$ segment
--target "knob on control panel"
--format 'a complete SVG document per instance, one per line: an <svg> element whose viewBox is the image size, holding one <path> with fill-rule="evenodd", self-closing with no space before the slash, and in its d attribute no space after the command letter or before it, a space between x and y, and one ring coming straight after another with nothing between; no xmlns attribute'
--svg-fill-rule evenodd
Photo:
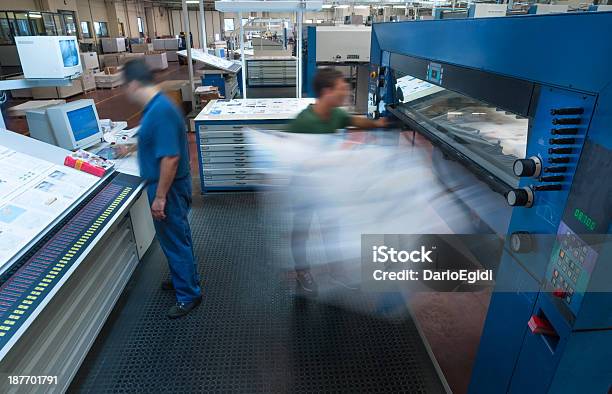
<svg viewBox="0 0 612 394"><path fill-rule="evenodd" d="M515 161L513 167L513 171L516 176L523 177L536 177L540 175L542 167L542 162L538 157L534 156L527 159L519 159Z"/></svg>
<svg viewBox="0 0 612 394"><path fill-rule="evenodd" d="M532 207L534 200L534 195L532 190L528 187L517 189L513 189L508 192L506 196L507 201L510 206L517 206Z"/></svg>
<svg viewBox="0 0 612 394"><path fill-rule="evenodd" d="M523 231L518 231L520 232L515 232L511 234L510 239L510 246L513 252L518 253L524 253L529 252L533 250L535 245L535 241L530 233Z"/></svg>

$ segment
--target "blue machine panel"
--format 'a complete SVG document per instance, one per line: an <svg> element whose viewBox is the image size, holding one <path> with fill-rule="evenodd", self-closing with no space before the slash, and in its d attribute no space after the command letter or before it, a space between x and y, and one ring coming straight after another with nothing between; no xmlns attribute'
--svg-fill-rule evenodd
<svg viewBox="0 0 612 394"><path fill-rule="evenodd" d="M528 118L529 124L525 162L534 163L533 173L521 173L517 191L525 191L525 199L508 198L513 205L511 221L506 233L509 238L497 273L495 290L492 296L469 389L470 393L604 393L612 389L612 287L612 242L612 133L612 74L609 70L612 59L612 41L608 40L612 18L612 13L576 13L564 14L438 21L424 21L373 25L371 69L385 76L370 81L370 115L385 115L379 105L393 104L390 111L398 116L417 112L395 110L394 106L411 105L389 100L390 85L394 85L394 67L407 74ZM519 242L514 244L513 239L530 239L526 248ZM419 122L408 122L418 129Z"/></svg>

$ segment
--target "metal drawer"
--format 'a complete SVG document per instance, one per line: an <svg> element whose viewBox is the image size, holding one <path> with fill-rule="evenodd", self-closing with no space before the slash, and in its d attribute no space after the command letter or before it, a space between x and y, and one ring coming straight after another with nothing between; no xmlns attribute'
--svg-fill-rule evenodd
<svg viewBox="0 0 612 394"><path fill-rule="evenodd" d="M265 158L269 158L271 156L259 153L252 151L210 151L203 154L202 161L206 158L210 158L233 157L244 157L253 159L258 157L261 161Z"/></svg>
<svg viewBox="0 0 612 394"><path fill-rule="evenodd" d="M247 142L247 140L244 136L240 137L231 136L213 137L204 137L200 136L200 143L204 145L217 144L242 144Z"/></svg>
<svg viewBox="0 0 612 394"><path fill-rule="evenodd" d="M246 162L217 162L211 163L213 162L202 163L202 167L204 171L208 170L221 169L242 169L255 167L257 165L254 163Z"/></svg>
<svg viewBox="0 0 612 394"><path fill-rule="evenodd" d="M242 133L246 129L278 130L282 130L287 127L287 123L258 123L239 125L234 125L227 123L229 124L217 124L211 125L203 124L199 125L200 136L208 136L210 137L217 132L232 133Z"/></svg>
<svg viewBox="0 0 612 394"><path fill-rule="evenodd" d="M204 174L204 180L207 181L232 180L230 181L261 181L265 179L265 174L246 174L242 175L224 174L216 174L212 175Z"/></svg>
<svg viewBox="0 0 612 394"><path fill-rule="evenodd" d="M258 183L255 181L239 180L230 181L232 180L224 180L220 181L204 181L204 187L243 187L256 186Z"/></svg>
<svg viewBox="0 0 612 394"><path fill-rule="evenodd" d="M204 176L221 175L248 175L261 174L263 169L259 168L246 168L207 168L203 170Z"/></svg>
<svg viewBox="0 0 612 394"><path fill-rule="evenodd" d="M222 144L204 145L200 145L201 151L206 153L210 152L223 151L249 151L258 146L255 144L240 144L230 143L228 144Z"/></svg>
<svg viewBox="0 0 612 394"><path fill-rule="evenodd" d="M264 160L253 157L245 156L216 156L212 157L206 157L202 158L202 164L226 163L248 163L267 162Z"/></svg>

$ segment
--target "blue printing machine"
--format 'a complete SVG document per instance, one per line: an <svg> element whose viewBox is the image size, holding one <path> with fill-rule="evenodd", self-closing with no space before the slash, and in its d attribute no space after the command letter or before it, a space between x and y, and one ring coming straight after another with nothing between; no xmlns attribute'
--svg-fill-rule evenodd
<svg viewBox="0 0 612 394"><path fill-rule="evenodd" d="M373 24L368 110L370 117L393 115L424 135L447 154L459 161L493 189L504 195L512 207L510 224L503 236L507 238L485 324L469 390L473 393L601 393L610 392L612 381L612 293L610 289L612 274L612 245L610 241L612 208L612 72L612 42L608 39L612 20L612 13L602 12ZM429 127L425 114L441 102L445 105L462 100L471 100L529 120L525 157L497 160L493 153L476 153L464 150L471 144L469 138L440 127ZM407 74L445 89L426 97L403 104L396 88L396 79ZM546 330L540 330L528 322L545 322Z"/></svg>

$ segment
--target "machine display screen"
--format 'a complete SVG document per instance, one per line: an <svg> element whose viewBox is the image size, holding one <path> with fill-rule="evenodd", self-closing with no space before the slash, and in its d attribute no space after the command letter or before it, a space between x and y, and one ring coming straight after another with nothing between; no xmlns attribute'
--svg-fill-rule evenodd
<svg viewBox="0 0 612 394"><path fill-rule="evenodd" d="M439 139L452 146L511 187L517 187L518 179L513 172L513 164L515 160L526 156L529 120L525 118L504 111L480 101L409 76L405 76L397 80L397 86L402 90L404 98L399 110L416 121Z"/></svg>
<svg viewBox="0 0 612 394"><path fill-rule="evenodd" d="M91 105L70 111L67 112L67 116L76 142L81 140L99 133L99 126L95 111Z"/></svg>
<svg viewBox="0 0 612 394"><path fill-rule="evenodd" d="M60 40L59 42L60 46L60 50L62 55L64 67L71 67L79 65L79 58L75 40Z"/></svg>

